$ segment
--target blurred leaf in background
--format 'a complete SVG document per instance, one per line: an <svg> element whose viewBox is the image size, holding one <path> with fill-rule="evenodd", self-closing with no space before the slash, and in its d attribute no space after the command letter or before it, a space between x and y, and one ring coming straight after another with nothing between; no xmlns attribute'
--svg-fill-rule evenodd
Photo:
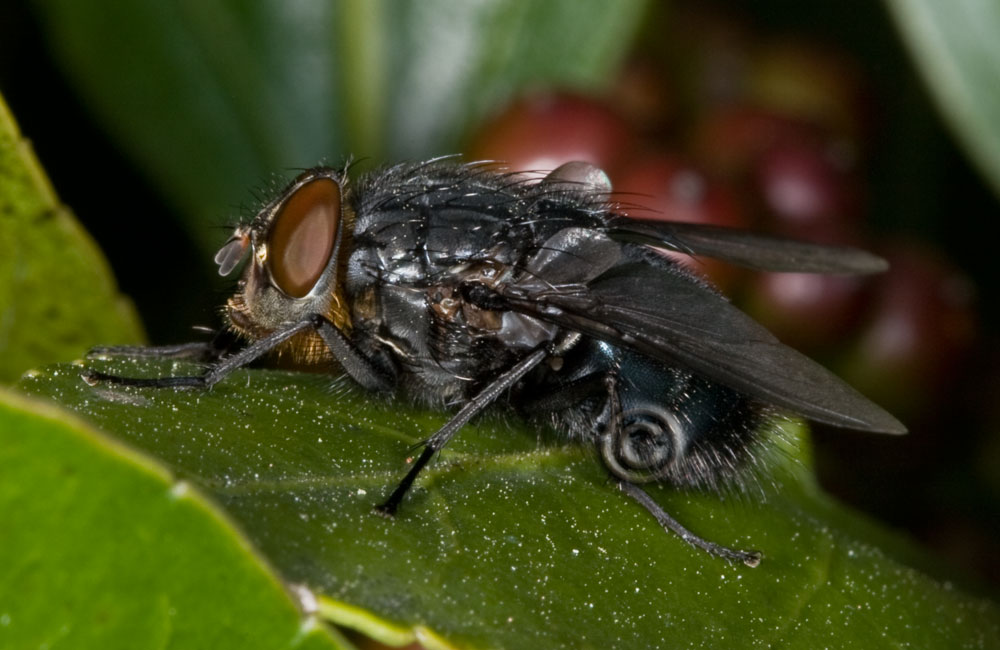
<svg viewBox="0 0 1000 650"><path fill-rule="evenodd" d="M1000 4L971 0L944 3L933 0L886 0L888 5L916 63L944 116L996 193L1000 197L1000 64L1000 43L995 36L1000 20Z"/></svg>
<svg viewBox="0 0 1000 650"><path fill-rule="evenodd" d="M32 151L30 143L22 137L4 101L0 95L0 383L12 382L28 369L42 364L79 357L89 348L102 342L139 343L143 337L138 318L130 301L119 293L103 255L66 207L61 205Z"/></svg>
<svg viewBox="0 0 1000 650"><path fill-rule="evenodd" d="M617 68L641 17L645 0L557 0L548 2L417 0L398 2L347 0L176 2L98 0L84 4L70 0L45 0L35 3L51 44L73 82L113 137L138 162L182 217L208 259L220 241L205 225L218 218L219 207L240 204L247 196L247 188L271 178L275 173L324 160L336 166L351 156L379 161L454 153L464 130L526 84L555 84L594 89Z"/></svg>

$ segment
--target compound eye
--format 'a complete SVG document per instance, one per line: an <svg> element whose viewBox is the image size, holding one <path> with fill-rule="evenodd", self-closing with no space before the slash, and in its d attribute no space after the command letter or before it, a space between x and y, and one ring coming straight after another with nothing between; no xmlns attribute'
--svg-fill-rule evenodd
<svg viewBox="0 0 1000 650"><path fill-rule="evenodd" d="M294 298L300 298L308 294L323 273L332 254L340 218L341 198L339 184L329 178L320 178L311 181L300 187L288 198L275 217L268 237L267 250L269 268L274 281L283 292Z"/></svg>

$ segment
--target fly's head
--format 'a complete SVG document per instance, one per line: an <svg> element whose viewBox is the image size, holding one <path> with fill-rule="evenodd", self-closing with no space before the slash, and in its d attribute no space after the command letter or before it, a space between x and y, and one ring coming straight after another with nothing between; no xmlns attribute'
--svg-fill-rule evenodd
<svg viewBox="0 0 1000 650"><path fill-rule="evenodd" d="M228 275L249 254L249 259L235 295L227 301L225 315L232 329L249 339L258 339L276 330L314 314L324 314L338 329L345 330L350 327L349 313L343 300L342 281L346 245L352 218L345 201L345 176L343 172L327 168L315 168L302 173L283 190L280 195L265 205L250 224L239 226L215 256L220 275ZM321 352L323 346L305 339L292 346L307 357Z"/></svg>

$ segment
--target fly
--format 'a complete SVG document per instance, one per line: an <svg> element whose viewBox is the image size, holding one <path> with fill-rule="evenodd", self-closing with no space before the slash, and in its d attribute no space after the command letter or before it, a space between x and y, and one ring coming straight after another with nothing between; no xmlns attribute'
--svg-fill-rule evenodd
<svg viewBox="0 0 1000 650"><path fill-rule="evenodd" d="M696 276L650 249L660 247L766 271L865 274L886 270L882 259L855 248L818 245L706 225L632 220L610 201L610 184L601 170L583 163L565 164L540 181L527 181L487 165L439 159L386 167L351 182L345 169L318 167L302 173L224 244L214 259L225 276L249 257L235 294L225 305L226 334L237 334L247 345L230 355L216 342L154 348L104 348L99 353L200 357L211 361L203 375L139 379L86 371L85 379L135 386L206 388L271 351L287 351L304 365L332 361L364 389L411 398L438 409L459 406L449 421L430 437L404 477L376 511L393 516L424 466L471 420L504 394L525 417L550 423L572 439L595 448L621 491L648 510L662 527L714 555L756 567L761 553L722 546L691 533L648 496L641 484L660 481L681 487L719 488L739 470L761 439L760 427L775 410L788 411L832 426L900 435L906 427L821 366L783 344Z"/></svg>

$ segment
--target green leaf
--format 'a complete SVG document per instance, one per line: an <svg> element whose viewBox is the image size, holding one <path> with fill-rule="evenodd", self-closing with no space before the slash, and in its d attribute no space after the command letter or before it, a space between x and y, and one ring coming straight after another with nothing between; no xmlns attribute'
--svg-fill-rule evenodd
<svg viewBox="0 0 1000 650"><path fill-rule="evenodd" d="M764 562L757 569L733 565L691 548L658 527L647 512L614 489L591 450L565 444L548 432L526 428L510 417L495 415L466 428L425 472L393 521L373 515L372 508L405 473L404 459L449 416L372 398L323 375L258 370L238 371L209 391L139 389L83 383L76 366L56 366L24 378L22 390L52 397L128 443L160 459L179 476L213 496L288 583L306 585L320 596L322 615L387 642L402 643L416 637L435 647L485 648L734 647L1000 647L1000 608L909 567L913 549L822 496L802 468L794 430L769 455L773 478L760 483L767 500L748 494L685 494L654 486L649 492L674 515L707 539L764 550ZM92 362L101 369L134 376L189 373L195 365L116 359Z"/></svg>
<svg viewBox="0 0 1000 650"><path fill-rule="evenodd" d="M1000 38L1000 4L989 0L886 0L891 12L935 100L953 130L996 193L1000 194Z"/></svg>
<svg viewBox="0 0 1000 650"><path fill-rule="evenodd" d="M98 0L42 0L36 4L54 49L74 82L110 131L175 204L194 236L209 250L219 245L205 225L221 221L220 206L240 205L248 198L247 189L283 170L313 165L322 159L336 165L348 157L401 159L455 153L463 133L473 122L524 85L547 83L593 89L614 69L629 44L646 0L576 0L456 2L449 0L343 0L174 2Z"/></svg>
<svg viewBox="0 0 1000 650"><path fill-rule="evenodd" d="M12 382L28 369L45 363L70 360L79 356L95 344L113 342L128 343L142 341L141 327L131 303L119 294L106 262L89 236L56 197L27 140L22 137L4 102L0 96L0 383Z"/></svg>
<svg viewBox="0 0 1000 650"><path fill-rule="evenodd" d="M304 615L281 584L220 511L191 484L176 480L160 465L97 432L62 410L0 391L0 545L0 647L7 648L223 648L347 648L314 617Z"/></svg>

